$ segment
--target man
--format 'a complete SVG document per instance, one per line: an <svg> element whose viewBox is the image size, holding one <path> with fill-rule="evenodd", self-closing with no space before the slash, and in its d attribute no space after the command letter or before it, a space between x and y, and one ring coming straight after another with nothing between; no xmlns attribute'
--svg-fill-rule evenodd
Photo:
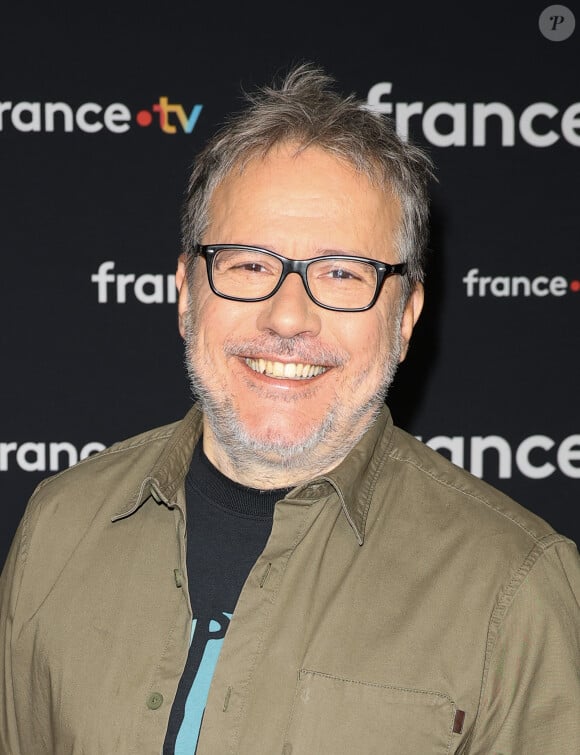
<svg viewBox="0 0 580 755"><path fill-rule="evenodd" d="M229 121L196 159L184 215L184 248L178 264L179 318L193 390L199 400L183 421L120 443L41 484L27 507L2 576L2 665L1 750L11 755L53 753L329 754L579 755L580 749L580 563L576 546L529 512L393 426L384 398L398 363L404 359L421 306L430 162L420 150L398 139L390 123L334 91L331 79L313 65L302 65L277 85L251 94L247 108Z"/></svg>

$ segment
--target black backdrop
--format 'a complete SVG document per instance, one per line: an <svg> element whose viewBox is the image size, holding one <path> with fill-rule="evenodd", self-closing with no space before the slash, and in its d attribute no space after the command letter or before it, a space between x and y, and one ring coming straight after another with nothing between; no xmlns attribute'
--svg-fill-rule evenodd
<svg viewBox="0 0 580 755"><path fill-rule="evenodd" d="M356 3L341 12L337 6L178 4L133 13L113 6L88 9L4 8L0 36L1 286L2 328L0 463L1 506L0 565L28 498L39 480L98 447L180 417L190 404L170 280L179 250L179 215L186 179L195 153L231 109L238 106L240 88L263 82L292 62L308 59L322 64L348 90L394 114L401 130L407 119L412 138L428 149L437 166L426 306L409 357L399 372L389 402L398 423L546 518L559 530L579 541L580 421L578 407L580 280L579 244L580 28L564 41L544 37L537 21L547 2L424 4L411 0L398 4ZM580 22L577 2L566 5Z"/></svg>

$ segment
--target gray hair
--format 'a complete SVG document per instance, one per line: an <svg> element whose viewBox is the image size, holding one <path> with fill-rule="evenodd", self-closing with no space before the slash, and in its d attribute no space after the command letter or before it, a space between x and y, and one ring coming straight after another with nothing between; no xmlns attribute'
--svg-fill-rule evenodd
<svg viewBox="0 0 580 755"><path fill-rule="evenodd" d="M246 108L231 116L210 140L196 158L189 182L182 220L183 252L191 252L193 244L200 242L209 222L209 206L213 192L233 168L242 169L251 158L266 156L271 149L283 143L295 142L299 151L315 146L347 162L377 186L396 197L401 207L401 220L395 236L395 246L399 261L408 262L408 272L404 286L404 300L418 282L423 281L428 233L429 205L427 184L433 176L431 160L423 150L399 137L390 119L372 111L354 95L342 96L334 90L335 80L312 63L303 63L290 70L278 85L265 86L245 95ZM188 253L188 273L190 282L195 256Z"/></svg>

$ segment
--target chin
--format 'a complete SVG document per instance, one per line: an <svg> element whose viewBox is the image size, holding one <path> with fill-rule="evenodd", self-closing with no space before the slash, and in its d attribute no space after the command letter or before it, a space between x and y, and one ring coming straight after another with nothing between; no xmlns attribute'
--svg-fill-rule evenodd
<svg viewBox="0 0 580 755"><path fill-rule="evenodd" d="M319 442L326 433L326 423L312 424L307 426L302 422L293 424L288 422L248 423L240 422L241 432L238 437L248 446L256 450L261 449L267 452L279 453L283 456L292 455L309 449Z"/></svg>
<svg viewBox="0 0 580 755"><path fill-rule="evenodd" d="M249 420L241 417L239 423L244 435L258 443L286 448L308 444L309 438L314 436L319 438L322 427L326 427L328 423L321 419L317 422L313 422L311 417L307 418L303 416L290 418L276 413L275 408L270 417L253 418Z"/></svg>
<svg viewBox="0 0 580 755"><path fill-rule="evenodd" d="M223 410L217 414L211 410L206 414L215 435L231 460L235 460L239 464L257 463L273 469L295 469L309 467L334 424L334 419L331 415L314 424L311 419L307 426L302 418L294 419L276 417L276 419L256 418L249 419L237 414L233 411L225 412L228 416L226 422Z"/></svg>

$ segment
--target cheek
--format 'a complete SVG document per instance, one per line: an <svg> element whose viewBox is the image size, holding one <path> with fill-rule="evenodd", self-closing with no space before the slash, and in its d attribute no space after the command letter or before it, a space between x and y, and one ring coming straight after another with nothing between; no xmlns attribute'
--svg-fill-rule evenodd
<svg viewBox="0 0 580 755"><path fill-rule="evenodd" d="M219 328L220 321L224 318L219 316L220 299L214 295L209 286L204 265L199 260L194 271L193 283L190 287L188 314L193 338L198 341L208 341L208 335Z"/></svg>
<svg viewBox="0 0 580 755"><path fill-rule="evenodd" d="M193 335L197 347L198 355L210 369L219 369L224 357L224 344L229 339L235 338L236 333L240 333L243 326L248 321L247 314L238 311L231 303L216 296L210 291L197 302L196 312L192 320L195 325L195 331Z"/></svg>
<svg viewBox="0 0 580 755"><path fill-rule="evenodd" d="M216 309L206 302L205 304L200 303L195 320L196 324L196 331L194 336L196 340L198 352L200 357L207 361L210 354L215 353L219 348L219 344L223 342L223 333L221 327L223 320L214 310Z"/></svg>
<svg viewBox="0 0 580 755"><path fill-rule="evenodd" d="M381 312L374 308L366 312L349 315L349 322L342 322L342 327L338 330L334 328L339 342L351 356L351 361L355 363L353 366L366 364L372 369L373 364L379 361L379 357L386 352L390 333L388 318Z"/></svg>

